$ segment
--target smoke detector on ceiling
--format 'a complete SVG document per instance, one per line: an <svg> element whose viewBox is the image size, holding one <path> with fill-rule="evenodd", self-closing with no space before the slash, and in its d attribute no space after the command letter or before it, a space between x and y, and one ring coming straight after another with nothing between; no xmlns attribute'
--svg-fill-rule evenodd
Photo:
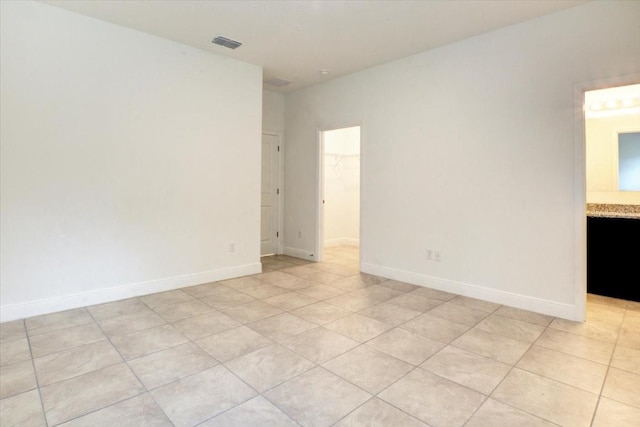
<svg viewBox="0 0 640 427"><path fill-rule="evenodd" d="M281 87L289 85L291 82L286 80L275 77L272 77L263 81L265 83L271 86L277 87Z"/></svg>
<svg viewBox="0 0 640 427"><path fill-rule="evenodd" d="M216 36L212 41L212 43L232 49L236 49L238 47L242 45L242 43L222 36Z"/></svg>

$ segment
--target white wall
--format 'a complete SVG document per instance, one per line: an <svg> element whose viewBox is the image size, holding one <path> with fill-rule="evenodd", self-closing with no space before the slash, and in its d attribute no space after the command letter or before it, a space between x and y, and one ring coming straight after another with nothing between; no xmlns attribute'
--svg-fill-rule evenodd
<svg viewBox="0 0 640 427"><path fill-rule="evenodd" d="M2 321L261 271L259 256L260 147L262 82L260 68L46 5L32 2L1 2L1 192L1 287ZM228 252L232 241L237 251Z"/></svg>
<svg viewBox="0 0 640 427"><path fill-rule="evenodd" d="M617 148L618 140L617 135L619 131L640 131L640 115L636 114L588 118L585 121L586 155L586 171L587 203L621 204L640 204L640 191L617 191Z"/></svg>
<svg viewBox="0 0 640 427"><path fill-rule="evenodd" d="M359 246L360 186L360 127L351 127L323 132L324 144L324 236L324 246L346 245Z"/></svg>
<svg viewBox="0 0 640 427"><path fill-rule="evenodd" d="M578 199L574 174L576 118L582 106L576 104L574 89L578 83L640 72L640 2L590 2L584 5L380 66L286 95L286 246L313 253L316 208L313 171L317 162L316 129L338 128L356 123L362 124L362 211L361 260L364 271L563 317L579 319L585 314L576 287L575 255ZM425 248L442 251L442 262L426 261Z"/></svg>

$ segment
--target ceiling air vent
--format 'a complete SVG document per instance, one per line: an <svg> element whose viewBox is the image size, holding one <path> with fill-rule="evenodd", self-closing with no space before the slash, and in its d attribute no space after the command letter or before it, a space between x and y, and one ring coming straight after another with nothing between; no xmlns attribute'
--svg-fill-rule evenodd
<svg viewBox="0 0 640 427"><path fill-rule="evenodd" d="M271 86L277 87L281 87L289 85L291 82L286 80L275 77L271 77L263 82Z"/></svg>
<svg viewBox="0 0 640 427"><path fill-rule="evenodd" d="M242 45L243 44L237 41L233 40L232 40L222 36L216 36L212 41L212 43L232 49L236 49L238 47Z"/></svg>

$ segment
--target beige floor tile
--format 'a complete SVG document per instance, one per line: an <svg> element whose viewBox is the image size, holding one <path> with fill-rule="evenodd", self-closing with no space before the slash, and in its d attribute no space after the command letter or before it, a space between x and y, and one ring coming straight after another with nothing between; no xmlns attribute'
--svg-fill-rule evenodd
<svg viewBox="0 0 640 427"><path fill-rule="evenodd" d="M45 427L46 424L38 391L34 389L30 391L0 400L0 425L4 427Z"/></svg>
<svg viewBox="0 0 640 427"><path fill-rule="evenodd" d="M227 330L239 327L241 324L228 316L217 311L211 311L211 312L179 321L172 325L190 339L195 340Z"/></svg>
<svg viewBox="0 0 640 427"><path fill-rule="evenodd" d="M60 352L47 355L34 359L34 363L38 380L41 387L56 382L65 380L113 365L123 361L119 354L111 344L105 340L70 349Z"/></svg>
<svg viewBox="0 0 640 427"><path fill-rule="evenodd" d="M511 366L473 353L450 346L447 346L439 352L420 365L421 368L486 395L490 394L511 369Z"/></svg>
<svg viewBox="0 0 640 427"><path fill-rule="evenodd" d="M306 331L317 327L317 325L289 313L284 313L277 315L245 325L250 328L271 340L278 342L302 333Z"/></svg>
<svg viewBox="0 0 640 427"><path fill-rule="evenodd" d="M237 290L254 286L257 286L264 283L264 282L255 277L251 276L246 276L242 277L220 281L219 283L229 288Z"/></svg>
<svg viewBox="0 0 640 427"><path fill-rule="evenodd" d="M176 380L212 367L219 363L205 351L192 342L184 344L154 353L128 362L129 365L148 390L151 390Z"/></svg>
<svg viewBox="0 0 640 427"><path fill-rule="evenodd" d="M95 322L86 308L80 308L76 309L70 310L33 317L24 320L28 334L31 336L44 333L86 324Z"/></svg>
<svg viewBox="0 0 640 427"><path fill-rule="evenodd" d="M166 304L157 307L153 310L169 322L177 322L177 321L193 317L199 315L205 314L212 311L212 307L198 300L194 300L190 301L186 301L173 304Z"/></svg>
<svg viewBox="0 0 640 427"><path fill-rule="evenodd" d="M282 345L309 360L316 363L323 363L361 344L358 342L328 330L322 327L317 327L301 334L282 341Z"/></svg>
<svg viewBox="0 0 640 427"><path fill-rule="evenodd" d="M605 397L601 397L599 402L593 422L591 427L637 427L640 419L640 408L635 407L609 399Z"/></svg>
<svg viewBox="0 0 640 427"><path fill-rule="evenodd" d="M618 339L617 344L630 348L640 350L640 328L633 326L627 326L623 323Z"/></svg>
<svg viewBox="0 0 640 427"><path fill-rule="evenodd" d="M299 277L303 277L306 275L312 274L316 272L317 271L316 269L312 269L307 266L294 266L296 267L292 267L281 270L284 273L290 274Z"/></svg>
<svg viewBox="0 0 640 427"><path fill-rule="evenodd" d="M638 374L640 374L640 349L629 348L619 345L615 347L613 357L611 362L611 366Z"/></svg>
<svg viewBox="0 0 640 427"><path fill-rule="evenodd" d="M445 344L435 341L429 339L400 328L394 328L367 342L367 345L411 364L418 365L441 349Z"/></svg>
<svg viewBox="0 0 640 427"><path fill-rule="evenodd" d="M273 342L247 327L243 326L213 335L196 341L197 344L220 362L224 362L241 356L272 344Z"/></svg>
<svg viewBox="0 0 640 427"><path fill-rule="evenodd" d="M381 282L381 284L375 284L359 290L353 292L354 295L358 295L378 300L382 302L405 294L404 291L397 290L383 286L381 285L386 282Z"/></svg>
<svg viewBox="0 0 640 427"><path fill-rule="evenodd" d="M622 317L620 317L618 321L607 321L588 319L587 322L575 322L563 319L554 319L549 328L560 330L587 337L615 343L619 333L622 321Z"/></svg>
<svg viewBox="0 0 640 427"><path fill-rule="evenodd" d="M557 425L539 418L508 405L506 405L493 399L488 399L465 425L465 427L496 427L500 426L535 427L553 427Z"/></svg>
<svg viewBox="0 0 640 427"><path fill-rule="evenodd" d="M434 427L445 427L462 426L466 421L485 400L485 396L424 370L417 368L382 392L378 397L428 424Z"/></svg>
<svg viewBox="0 0 640 427"><path fill-rule="evenodd" d="M369 399L371 395L324 369L317 367L267 392L265 396L267 398L303 426L316 427L331 425L339 420Z"/></svg>
<svg viewBox="0 0 640 427"><path fill-rule="evenodd" d="M537 325L547 327L554 319L554 317L525 310L519 309L514 307L502 306L494 312L494 314L512 319L523 321L528 323L532 323Z"/></svg>
<svg viewBox="0 0 640 427"><path fill-rule="evenodd" d="M483 331L477 328L473 328L452 342L454 346L510 365L515 364L525 353L529 348L531 344Z"/></svg>
<svg viewBox="0 0 640 427"><path fill-rule="evenodd" d="M629 311L640 312L640 302L638 301L627 301L627 309L629 313Z"/></svg>
<svg viewBox="0 0 640 427"><path fill-rule="evenodd" d="M302 278L323 284L328 285L338 280L343 278L343 276L325 271L314 271L313 273L305 274Z"/></svg>
<svg viewBox="0 0 640 427"><path fill-rule="evenodd" d="M294 276L290 276L290 277L277 281L277 286L290 290L296 291L302 289L318 285L316 282L314 282Z"/></svg>
<svg viewBox="0 0 640 427"><path fill-rule="evenodd" d="M100 323L112 318L138 313L150 310L144 303L137 298L131 298L102 304L89 306L87 309L96 321Z"/></svg>
<svg viewBox="0 0 640 427"><path fill-rule="evenodd" d="M360 342L364 342L377 336L389 329L391 329L391 325L357 314L353 314L330 323L323 325L328 329L332 330L345 336Z"/></svg>
<svg viewBox="0 0 640 427"><path fill-rule="evenodd" d="M425 297L427 298L439 300L445 302L450 300L458 296L455 294L430 288L426 287L421 287L411 292L411 294Z"/></svg>
<svg viewBox="0 0 640 427"><path fill-rule="evenodd" d="M536 344L550 349L559 351L599 363L605 364L609 364L614 347L612 343L589 338L553 329L547 329L536 342Z"/></svg>
<svg viewBox="0 0 640 427"><path fill-rule="evenodd" d="M31 359L29 344L26 338L10 341L0 344L0 367L14 363Z"/></svg>
<svg viewBox="0 0 640 427"><path fill-rule="evenodd" d="M419 286L399 281L393 280L388 280L383 282L379 283L379 285L404 292L409 292L420 288Z"/></svg>
<svg viewBox="0 0 640 427"><path fill-rule="evenodd" d="M372 394L376 394L388 386L413 369L413 365L409 364L387 354L374 349L365 345L361 345L323 364L323 367Z"/></svg>
<svg viewBox="0 0 640 427"><path fill-rule="evenodd" d="M288 311L292 311L301 307L308 306L318 301L314 298L297 292L288 292L283 294L269 298L265 299L264 302L283 310Z"/></svg>
<svg viewBox="0 0 640 427"><path fill-rule="evenodd" d="M259 279L264 283L277 284L282 281L286 281L291 279L293 277L298 277L279 271L271 272L256 275L255 277Z"/></svg>
<svg viewBox="0 0 640 427"><path fill-rule="evenodd" d="M640 409L640 375L618 369L611 367L608 372L604 387L602 393L602 395L609 398L635 407Z"/></svg>
<svg viewBox="0 0 640 427"><path fill-rule="evenodd" d="M201 372L166 385L153 391L152 395L176 427L188 427L193 426L219 414L255 396L256 392L240 380L222 365L218 365Z"/></svg>
<svg viewBox="0 0 640 427"><path fill-rule="evenodd" d="M409 309L421 312L426 312L444 303L443 301L435 299L425 297L417 295L412 292L401 295L386 301L386 303L395 305Z"/></svg>
<svg viewBox="0 0 640 427"><path fill-rule="evenodd" d="M22 338L26 338L26 333L24 324L24 320L16 320L12 321L0 323L0 343L4 343Z"/></svg>
<svg viewBox="0 0 640 427"><path fill-rule="evenodd" d="M163 318L152 310L145 306L144 308L134 313L130 313L100 321L99 324L106 335L110 336L121 335L144 330L163 325L167 323Z"/></svg>
<svg viewBox="0 0 640 427"><path fill-rule="evenodd" d="M525 322L496 315L492 315L478 323L477 328L484 331L514 339L523 342L532 343L544 332L545 328L541 326Z"/></svg>
<svg viewBox="0 0 640 427"><path fill-rule="evenodd" d="M429 315L447 320L468 326L473 326L489 315L489 312L472 309L461 305L453 304L451 302L447 302L432 309L427 312Z"/></svg>
<svg viewBox="0 0 640 427"><path fill-rule="evenodd" d="M357 312L380 302L382 301L371 297L362 295L355 292L348 292L348 293L331 298L325 300L325 302L345 309L353 312Z"/></svg>
<svg viewBox="0 0 640 427"><path fill-rule="evenodd" d="M599 394L607 372L607 366L571 355L542 347L534 344L518 363L517 367L560 382L577 387L595 394Z"/></svg>
<svg viewBox="0 0 640 427"><path fill-rule="evenodd" d="M318 263L315 265L310 265L309 268L325 271L343 276L351 276L355 275L359 273L360 269L358 264L341 265L327 262L328 263Z"/></svg>
<svg viewBox="0 0 640 427"><path fill-rule="evenodd" d="M60 425L62 427L111 427L115 426L122 427L172 427L173 425L152 397L147 393L129 399L81 417L75 419Z"/></svg>
<svg viewBox="0 0 640 427"><path fill-rule="evenodd" d="M611 306L619 308L626 308L628 304L628 301L620 299L604 296L587 293L587 304L598 304L607 306Z"/></svg>
<svg viewBox="0 0 640 427"><path fill-rule="evenodd" d="M36 388L36 378L33 370L33 366L31 360L19 362L0 367L0 399L20 394L33 389Z"/></svg>
<svg viewBox="0 0 640 427"><path fill-rule="evenodd" d="M50 425L61 423L124 400L144 392L144 388L130 371L131 370L123 363L105 368L70 379L52 384L41 388L41 393L44 404L45 415Z"/></svg>
<svg viewBox="0 0 640 427"><path fill-rule="evenodd" d="M254 301L246 304L240 305L222 310L223 313L242 324L253 322L282 313L283 311L278 308L261 301L254 300Z"/></svg>
<svg viewBox="0 0 640 427"><path fill-rule="evenodd" d="M106 336L95 323L87 324L37 335L30 338L31 350L34 358L40 357L45 355L96 342L106 340Z"/></svg>
<svg viewBox="0 0 640 427"><path fill-rule="evenodd" d="M124 358L126 360L134 359L161 350L187 342L189 340L174 327L170 325L166 325L124 335L119 335L112 337L111 341L116 348Z"/></svg>
<svg viewBox="0 0 640 427"><path fill-rule="evenodd" d="M138 298L150 308L154 309L162 305L179 303L180 302L193 301L194 299L192 296L181 290L177 289L178 290L174 290L146 295Z"/></svg>
<svg viewBox="0 0 640 427"><path fill-rule="evenodd" d="M224 286L221 282L213 282L184 288L181 290L195 298L199 299L208 297L215 294L216 290Z"/></svg>
<svg viewBox="0 0 640 427"><path fill-rule="evenodd" d="M299 426L298 424L262 396L258 396L233 408L199 425L199 427L246 427L250 426L271 427L294 427Z"/></svg>
<svg viewBox="0 0 640 427"><path fill-rule="evenodd" d="M313 368L315 364L303 358L297 354L278 344L274 344L244 355L230 361L225 362L225 366L247 383L261 393L293 377Z"/></svg>
<svg viewBox="0 0 640 427"><path fill-rule="evenodd" d="M378 320L393 326L396 326L422 314L421 312L385 302L383 302L360 311L359 314Z"/></svg>
<svg viewBox="0 0 640 427"><path fill-rule="evenodd" d="M336 288L328 285L322 284L313 286L309 287L298 290L302 294L315 298L318 300L323 300L335 297L343 294L347 292L342 289Z"/></svg>
<svg viewBox="0 0 640 427"><path fill-rule="evenodd" d="M401 426L404 427L428 427L426 424L402 411L377 398L373 398L344 418L334 426L339 427L362 427L360 426L375 427Z"/></svg>
<svg viewBox="0 0 640 427"><path fill-rule="evenodd" d="M322 302L318 302L292 311L292 314L296 315L306 320L310 321L319 325L323 325L344 317L351 314L351 312L336 306Z"/></svg>
<svg viewBox="0 0 640 427"><path fill-rule="evenodd" d="M597 395L579 389L541 376L514 368L492 395L493 398L529 413L564 426L589 426L597 403Z"/></svg>
<svg viewBox="0 0 640 427"><path fill-rule="evenodd" d="M470 328L467 326L429 315L430 314L423 314L400 325L401 328L433 340L447 344L467 331Z"/></svg>
<svg viewBox="0 0 640 427"><path fill-rule="evenodd" d="M253 297L236 290L221 287L212 292L212 295L201 299L201 301L218 310L222 310L244 304L250 303L256 301Z"/></svg>
<svg viewBox="0 0 640 427"><path fill-rule="evenodd" d="M371 283L367 282L360 277L360 275L354 275L342 278L331 283L331 285L338 288L342 289L346 291L354 291L362 289L372 285Z"/></svg>
<svg viewBox="0 0 640 427"><path fill-rule="evenodd" d="M271 284L263 284L262 285L251 287L241 289L240 292L244 293L256 299L262 300L289 292L291 290Z"/></svg>
<svg viewBox="0 0 640 427"><path fill-rule="evenodd" d="M373 284L379 284L388 280L390 280L389 279L379 276L378 276L371 274L362 272L357 275L362 279L362 280L368 283Z"/></svg>
<svg viewBox="0 0 640 427"><path fill-rule="evenodd" d="M457 296L449 300L450 303L467 307L476 310L485 311L491 313L497 310L502 305L495 303L481 300L469 297L463 296Z"/></svg>

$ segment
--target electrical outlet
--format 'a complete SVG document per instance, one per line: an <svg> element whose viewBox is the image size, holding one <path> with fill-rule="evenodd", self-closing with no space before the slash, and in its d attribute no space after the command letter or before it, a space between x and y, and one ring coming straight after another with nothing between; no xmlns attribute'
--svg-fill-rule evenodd
<svg viewBox="0 0 640 427"><path fill-rule="evenodd" d="M440 251L434 251L434 259L436 262L440 262L441 260L441 255Z"/></svg>
<svg viewBox="0 0 640 427"><path fill-rule="evenodd" d="M426 260L432 260L433 258L433 251L430 249L426 249Z"/></svg>
<svg viewBox="0 0 640 427"><path fill-rule="evenodd" d="M230 243L229 248L229 252L231 253L235 253L235 243Z"/></svg>

